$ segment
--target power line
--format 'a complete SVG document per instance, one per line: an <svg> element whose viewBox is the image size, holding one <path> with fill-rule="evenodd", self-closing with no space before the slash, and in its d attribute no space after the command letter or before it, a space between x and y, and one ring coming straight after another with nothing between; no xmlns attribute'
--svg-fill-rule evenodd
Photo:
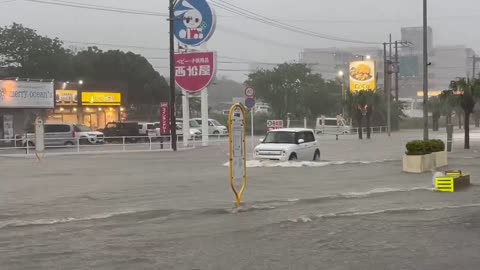
<svg viewBox="0 0 480 270"><path fill-rule="evenodd" d="M131 45L114 44L108 43L103 43L89 42L75 41L67 40L63 40L64 43L71 44L91 45L106 46L114 47L119 48L131 48L136 49L155 50L161 50L166 51L169 49L167 48L154 47L150 47Z"/></svg>
<svg viewBox="0 0 480 270"><path fill-rule="evenodd" d="M212 5L230 12L244 17L267 25L297 33L319 38L331 40L351 43L372 44L380 44L380 42L372 42L356 40L347 39L319 33L297 27L292 25L286 24L270 18L239 7L221 0L211 0L210 2Z"/></svg>
<svg viewBox="0 0 480 270"><path fill-rule="evenodd" d="M50 1L42 0L24 0L26 1L41 4L60 6L67 7L85 9L91 10L106 11L111 12L128 14L143 15L150 16L163 17L168 18L168 14L150 12L146 11L129 9L125 9L113 7L96 5L86 4L75 2L64 1L48 0Z"/></svg>

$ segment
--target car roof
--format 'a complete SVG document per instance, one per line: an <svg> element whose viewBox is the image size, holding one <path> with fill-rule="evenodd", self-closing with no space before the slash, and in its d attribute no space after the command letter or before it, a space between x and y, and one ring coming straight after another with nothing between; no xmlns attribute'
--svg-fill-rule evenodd
<svg viewBox="0 0 480 270"><path fill-rule="evenodd" d="M300 128L281 128L283 129L279 129L268 131L271 132L313 132L313 130L312 129Z"/></svg>

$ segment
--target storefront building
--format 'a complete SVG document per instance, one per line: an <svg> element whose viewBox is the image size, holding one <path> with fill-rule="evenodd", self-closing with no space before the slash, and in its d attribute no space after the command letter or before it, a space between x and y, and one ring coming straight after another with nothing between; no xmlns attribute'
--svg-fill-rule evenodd
<svg viewBox="0 0 480 270"><path fill-rule="evenodd" d="M54 82L11 80L0 80L0 145L5 145L13 142L15 135L21 135L27 130L31 128L36 117L44 115L45 112L54 108Z"/></svg>
<svg viewBox="0 0 480 270"><path fill-rule="evenodd" d="M70 123L75 124L79 123L89 127L94 130L104 128L107 123L124 120L124 109L122 106L122 93L118 92L104 92L71 90L63 89L58 89L55 93L55 108L52 113L48 115L47 122L50 123Z"/></svg>

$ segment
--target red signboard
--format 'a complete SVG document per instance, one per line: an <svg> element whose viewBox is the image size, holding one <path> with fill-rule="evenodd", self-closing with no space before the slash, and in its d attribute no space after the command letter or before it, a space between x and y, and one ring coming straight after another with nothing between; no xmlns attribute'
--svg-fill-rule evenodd
<svg viewBox="0 0 480 270"><path fill-rule="evenodd" d="M169 103L167 102L161 102L160 105L160 135L164 136L165 135L170 135L171 131L170 126L170 112Z"/></svg>
<svg viewBox="0 0 480 270"><path fill-rule="evenodd" d="M267 127L269 131L283 128L284 124L283 126L283 120L267 120Z"/></svg>
<svg viewBox="0 0 480 270"><path fill-rule="evenodd" d="M190 93L197 93L208 87L215 75L216 63L216 56L214 52L196 52L192 53L181 53L175 54L175 80L178 87Z"/></svg>

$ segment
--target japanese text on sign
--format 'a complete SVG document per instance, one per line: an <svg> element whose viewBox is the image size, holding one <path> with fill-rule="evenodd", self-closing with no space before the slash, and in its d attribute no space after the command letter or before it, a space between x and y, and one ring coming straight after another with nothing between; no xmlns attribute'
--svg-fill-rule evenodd
<svg viewBox="0 0 480 270"><path fill-rule="evenodd" d="M196 52L194 53L181 53L175 55L175 79L178 86L187 92L194 93L198 92L208 87L214 76L215 72L215 52Z"/></svg>

